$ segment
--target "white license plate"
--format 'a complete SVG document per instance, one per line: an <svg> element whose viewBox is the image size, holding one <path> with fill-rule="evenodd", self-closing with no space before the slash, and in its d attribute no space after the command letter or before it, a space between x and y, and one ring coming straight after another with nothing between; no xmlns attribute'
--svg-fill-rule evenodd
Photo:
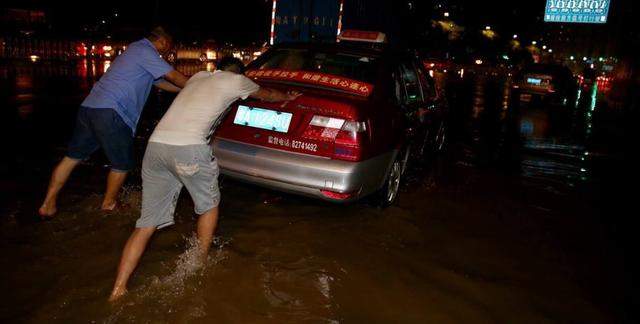
<svg viewBox="0 0 640 324"><path fill-rule="evenodd" d="M289 127L292 117L292 113L282 112L260 108L251 107L240 105L237 110L234 120L234 124L258 128L284 133L288 132Z"/></svg>

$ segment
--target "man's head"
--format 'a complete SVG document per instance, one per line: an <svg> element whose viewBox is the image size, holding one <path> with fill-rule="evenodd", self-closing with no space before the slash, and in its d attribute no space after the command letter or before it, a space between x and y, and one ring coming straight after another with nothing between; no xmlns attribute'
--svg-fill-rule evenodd
<svg viewBox="0 0 640 324"><path fill-rule="evenodd" d="M243 74L245 70L245 67L241 60L240 60L236 58L227 56L220 59L217 65L218 70L231 72L239 74Z"/></svg>
<svg viewBox="0 0 640 324"><path fill-rule="evenodd" d="M173 39L171 35L165 31L164 27L157 26L159 27L154 28L147 37L148 40L152 42L160 54L164 55L172 49L173 43Z"/></svg>

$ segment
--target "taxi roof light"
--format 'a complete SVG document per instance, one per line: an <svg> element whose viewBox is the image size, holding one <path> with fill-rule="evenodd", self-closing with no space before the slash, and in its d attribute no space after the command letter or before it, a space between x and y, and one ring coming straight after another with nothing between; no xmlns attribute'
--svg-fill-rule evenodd
<svg viewBox="0 0 640 324"><path fill-rule="evenodd" d="M372 43L386 43L387 39L386 38L386 34L381 32L375 31L350 30L349 30L343 30L338 37L338 40L343 41L365 42Z"/></svg>

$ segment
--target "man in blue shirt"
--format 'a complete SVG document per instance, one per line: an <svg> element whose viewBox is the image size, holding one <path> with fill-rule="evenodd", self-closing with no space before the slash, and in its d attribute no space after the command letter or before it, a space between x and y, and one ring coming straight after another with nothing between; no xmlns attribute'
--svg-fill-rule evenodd
<svg viewBox="0 0 640 324"><path fill-rule="evenodd" d="M107 178L107 187L101 209L106 211L113 210L116 206L118 194L126 178L127 172L133 168L133 146L135 130L143 108L153 85L168 91L177 92L186 84L187 78L162 59L161 54L165 54L172 48L172 37L159 27L154 29L148 37L130 44L120 56L116 58L109 69L94 85L90 93L82 103L78 113L75 129L66 155L53 171L45 200L39 210L40 217L52 217L57 211L56 206L57 196L73 170L79 162L86 159L100 147L111 163L111 170Z"/></svg>

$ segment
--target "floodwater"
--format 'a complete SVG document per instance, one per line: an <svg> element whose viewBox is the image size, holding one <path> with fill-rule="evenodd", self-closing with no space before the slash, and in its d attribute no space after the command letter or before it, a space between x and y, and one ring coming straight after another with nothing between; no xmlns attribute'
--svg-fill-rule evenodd
<svg viewBox="0 0 640 324"><path fill-rule="evenodd" d="M62 194L56 219L40 223L35 215L53 164L63 155L78 105L107 63L82 61L72 64L32 63L5 64L0 69L1 98L3 160L0 164L0 262L0 322L193 323L207 322L226 323L609 323L632 322L638 300L634 295L632 234L623 208L631 205L630 195L619 187L623 177L632 175L624 153L624 108L615 108L598 89L584 88L576 102L560 108L541 103L521 104L509 90L509 76L466 73L465 78L439 76L452 108L451 141L447 154L427 165L414 165L405 182L397 205L381 211L365 202L341 206L274 192L225 179L222 184L223 201L217 237L206 267L198 270L193 263L194 208L185 192L178 203L176 225L156 233L130 284L130 293L115 305L107 302L120 253L139 213L140 183L138 172L133 172L122 198L131 208L113 214L98 211L107 165L99 154L79 168ZM139 157L153 125L168 106L171 96L152 93L138 133Z"/></svg>

